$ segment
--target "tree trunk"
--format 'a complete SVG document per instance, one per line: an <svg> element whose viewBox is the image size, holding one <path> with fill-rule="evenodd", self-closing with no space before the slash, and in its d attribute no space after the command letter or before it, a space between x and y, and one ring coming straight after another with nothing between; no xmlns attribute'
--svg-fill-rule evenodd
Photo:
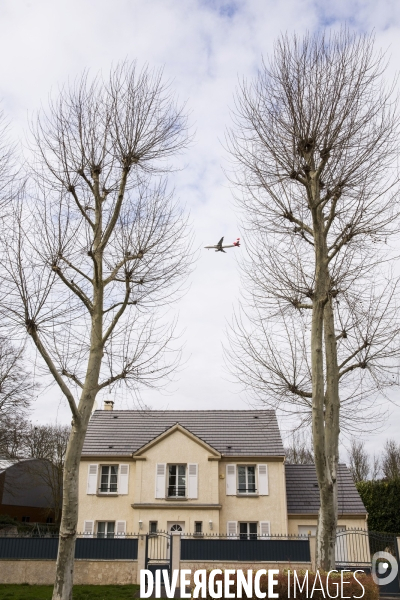
<svg viewBox="0 0 400 600"><path fill-rule="evenodd" d="M330 297L330 282L328 256L324 226L324 216L319 204L319 190L314 188L312 195L317 207L312 211L313 219L315 254L315 293L313 301L311 340L312 388L312 426L315 464L320 496L320 506L318 518L316 548L316 567L328 571L335 566L336 507L337 503L335 493L336 488L337 446L335 439L337 428L330 429L335 422L335 411L338 395L337 359L332 307ZM323 342L325 337L326 368L327 382L325 391L325 383ZM331 418L327 421L328 411Z"/></svg>
<svg viewBox="0 0 400 600"><path fill-rule="evenodd" d="M74 423L71 432L68 444L65 458L63 482L63 503L58 552L56 568L56 575L52 599L55 600L72 600L72 594L74 563L75 543L77 530L78 510L78 483L80 458L85 436L86 430L82 422L78 424Z"/></svg>
<svg viewBox="0 0 400 600"><path fill-rule="evenodd" d="M321 539L318 534L316 552L318 565L327 571L335 568L335 545L337 526L337 474L339 450L338 446L340 430L339 421L340 402L339 397L339 379L336 336L335 337L334 316L331 297L324 307L324 332L326 368L325 417L325 458L326 462L324 484L320 494L321 504L319 515L319 523L321 523Z"/></svg>

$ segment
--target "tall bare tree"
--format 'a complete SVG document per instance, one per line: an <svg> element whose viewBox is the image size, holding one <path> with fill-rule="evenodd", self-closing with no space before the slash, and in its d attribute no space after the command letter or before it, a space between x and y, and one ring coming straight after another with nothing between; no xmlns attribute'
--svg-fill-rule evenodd
<svg viewBox="0 0 400 600"><path fill-rule="evenodd" d="M20 416L26 412L32 399L33 390L35 386L30 373L27 371L23 356L23 347L18 348L14 346L5 337L0 337L0 421L11 414L13 417Z"/></svg>
<svg viewBox="0 0 400 600"><path fill-rule="evenodd" d="M240 192L237 199L243 211L248 255L242 266L248 292L244 309L233 323L230 359L236 375L259 399L312 425L313 449L320 494L320 505L317 534L317 566L327 570L334 568L337 515L337 472L340 427L352 423L362 414L362 427L366 422L368 413L380 413L375 401L387 386L398 384L396 359L399 355L397 297L398 281L384 270L391 253L385 243L396 231L399 209L397 199L398 115L392 87L387 87L381 77L385 69L384 56L375 53L373 36L358 37L344 29L330 35L320 33L302 38L285 36L279 39L269 63L263 65L255 81L242 84L237 95L233 126L227 140L235 163L234 181Z"/></svg>
<svg viewBox="0 0 400 600"><path fill-rule="evenodd" d="M385 478L390 479L400 479L400 443L396 443L396 441L392 439L388 439L385 444L382 459L382 471Z"/></svg>
<svg viewBox="0 0 400 600"><path fill-rule="evenodd" d="M31 339L45 365L67 400L72 413L72 426L64 463L62 519L53 600L71 600L72 592L78 497L78 468L86 430L96 396L102 390L123 384L136 391L139 385L156 386L173 371L179 356L174 350L174 325L167 321L164 314L186 277L190 263L190 245L186 218L168 190L165 174L172 168L171 159L184 148L188 140L186 119L182 107L177 105L169 86L163 83L161 72L139 71L134 64L124 63L112 69L109 78L90 80L86 73L73 85L64 87L33 125L33 184L27 188L29 193L15 203L13 237L3 241L1 258L7 294L3 301L3 313L12 335L25 334Z"/></svg>
<svg viewBox="0 0 400 600"><path fill-rule="evenodd" d="M353 439L351 440L349 454L350 468L354 481L357 483L368 479L371 470L370 466L370 462L368 454L365 449L365 443L359 440Z"/></svg>
<svg viewBox="0 0 400 600"><path fill-rule="evenodd" d="M287 463L296 464L312 464L314 461L311 438L307 438L304 432L298 430L293 432L288 444L285 445L285 455Z"/></svg>

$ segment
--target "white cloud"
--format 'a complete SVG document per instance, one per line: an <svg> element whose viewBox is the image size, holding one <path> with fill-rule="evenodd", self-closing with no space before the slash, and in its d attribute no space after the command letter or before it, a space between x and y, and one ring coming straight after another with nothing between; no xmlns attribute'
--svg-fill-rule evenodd
<svg viewBox="0 0 400 600"><path fill-rule="evenodd" d="M198 247L218 240L223 234L229 240L238 237L238 227L230 190L220 164L227 158L220 143L229 120L229 109L238 77L253 77L262 55L267 56L279 32L313 30L325 24L336 25L345 19L352 26L365 30L375 27L378 43L385 47L390 44L394 58L399 56L399 3L390 0L355 2L340 0L319 4L310 0L246 0L231 2L212 0L151 0L144 2L137 0L57 0L4 0L0 5L0 96L19 136L26 127L27 117L47 99L49 91L80 74L83 69L107 72L111 64L128 57L156 67L163 66L180 98L187 100L196 132L196 142L183 159L188 167L174 178L177 196L190 208ZM191 290L179 304L180 324L185 329L187 363L171 396L166 397L153 392L144 396L155 408L167 405L178 408L230 408L243 406L239 392L223 373L222 343L224 339L225 320L230 318L240 285L234 252L224 255L202 250L196 269L191 278ZM49 402L60 394L54 389L53 395L46 393L37 400L35 416L39 421L56 417L58 399L51 408ZM69 420L67 407L61 407L58 414L62 420ZM126 395L121 393L121 404L126 404Z"/></svg>

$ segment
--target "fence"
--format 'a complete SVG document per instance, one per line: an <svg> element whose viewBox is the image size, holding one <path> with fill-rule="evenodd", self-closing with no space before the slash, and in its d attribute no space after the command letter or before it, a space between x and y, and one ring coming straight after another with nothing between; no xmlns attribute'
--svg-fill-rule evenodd
<svg viewBox="0 0 400 600"><path fill-rule="evenodd" d="M125 536L120 538L98 538L78 537L76 541L75 554L75 559L110 560L136 560L138 555L138 536ZM6 537L0 537L0 559L45 559L54 560L57 558L58 546L58 537L32 537L8 536Z"/></svg>
<svg viewBox="0 0 400 600"><path fill-rule="evenodd" d="M311 562L309 538L283 536L258 536L248 539L234 539L228 536L213 536L201 537L197 535L183 535L181 541L181 560L241 561L248 562L254 561L273 562Z"/></svg>

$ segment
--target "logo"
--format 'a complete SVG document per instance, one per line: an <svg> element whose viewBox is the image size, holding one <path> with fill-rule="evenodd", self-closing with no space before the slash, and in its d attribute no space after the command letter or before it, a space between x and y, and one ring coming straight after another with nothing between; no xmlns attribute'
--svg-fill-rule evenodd
<svg viewBox="0 0 400 600"><path fill-rule="evenodd" d="M372 576L375 583L381 586L386 585L392 582L396 577L398 573L398 564L396 560L390 553L384 552L378 552L373 555L372 560Z"/></svg>

